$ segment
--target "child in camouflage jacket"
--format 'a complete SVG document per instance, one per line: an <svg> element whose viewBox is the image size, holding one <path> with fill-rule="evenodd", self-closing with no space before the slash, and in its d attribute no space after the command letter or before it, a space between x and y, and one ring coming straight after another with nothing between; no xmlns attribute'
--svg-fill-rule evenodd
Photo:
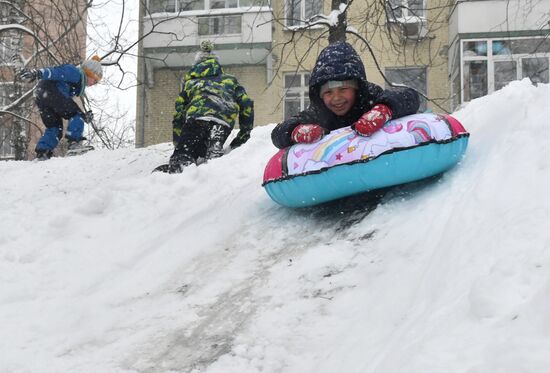
<svg viewBox="0 0 550 373"><path fill-rule="evenodd" d="M169 163L169 173L181 172L184 167L196 162L200 158L211 159L224 155L223 145L238 119L240 129L236 137L230 144L230 148L236 148L248 140L253 127L254 115L253 101L239 83L235 77L224 73L217 56L212 50L213 46L211 42L207 41L201 44L201 51L195 56L195 64L184 77L183 88L176 100L175 105L176 110L173 121L173 137L175 148Z"/></svg>

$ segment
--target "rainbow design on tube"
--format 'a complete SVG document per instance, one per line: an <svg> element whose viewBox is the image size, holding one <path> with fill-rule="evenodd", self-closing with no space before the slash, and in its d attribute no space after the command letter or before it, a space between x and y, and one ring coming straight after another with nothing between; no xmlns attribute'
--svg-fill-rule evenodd
<svg viewBox="0 0 550 373"><path fill-rule="evenodd" d="M412 134L417 144L429 141L431 138L431 130L427 122L420 120L412 120L407 123L407 131Z"/></svg>

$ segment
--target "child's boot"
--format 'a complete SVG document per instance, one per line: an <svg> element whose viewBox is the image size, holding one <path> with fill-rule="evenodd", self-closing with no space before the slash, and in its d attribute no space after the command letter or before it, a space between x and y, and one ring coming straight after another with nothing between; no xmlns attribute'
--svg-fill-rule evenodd
<svg viewBox="0 0 550 373"><path fill-rule="evenodd" d="M67 155L69 156L81 154L85 153L91 150L94 150L94 147L90 145L87 145L83 143L87 138L83 137L78 141L71 138L67 137L68 143L68 148Z"/></svg>
<svg viewBox="0 0 550 373"><path fill-rule="evenodd" d="M224 151L223 146L229 132L229 128L227 126L220 124L213 124L210 131L210 135L207 146L206 158L207 160L220 157L224 155Z"/></svg>

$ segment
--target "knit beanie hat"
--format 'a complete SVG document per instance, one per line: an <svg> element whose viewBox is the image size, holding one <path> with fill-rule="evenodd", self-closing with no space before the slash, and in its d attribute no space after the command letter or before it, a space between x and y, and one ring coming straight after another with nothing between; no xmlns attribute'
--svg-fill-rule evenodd
<svg viewBox="0 0 550 373"><path fill-rule="evenodd" d="M89 77L95 80L96 82L101 80L103 75L102 66L100 62L100 57L96 55L94 55L91 59L84 61L81 65L81 67L85 74Z"/></svg>
<svg viewBox="0 0 550 373"><path fill-rule="evenodd" d="M200 51L195 55L195 64L209 59L214 59L219 62L217 54L214 51L213 53L214 45L210 40L206 40L201 43L200 47Z"/></svg>
<svg viewBox="0 0 550 373"><path fill-rule="evenodd" d="M320 96L321 96L327 91L334 88L342 87L346 87L353 88L357 90L358 88L358 84L357 80L353 79L349 79L351 80L336 81L330 80L323 84L320 89Z"/></svg>

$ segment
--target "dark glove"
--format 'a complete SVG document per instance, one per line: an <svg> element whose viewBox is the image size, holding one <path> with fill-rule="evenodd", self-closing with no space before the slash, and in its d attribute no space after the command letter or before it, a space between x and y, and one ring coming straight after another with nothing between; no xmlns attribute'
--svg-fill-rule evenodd
<svg viewBox="0 0 550 373"><path fill-rule="evenodd" d="M17 74L18 77L24 81L29 82L29 83L42 78L42 73L40 70L36 69L30 69L22 68Z"/></svg>
<svg viewBox="0 0 550 373"><path fill-rule="evenodd" d="M231 149L234 149L240 146L246 142L250 137L250 131L248 130L240 130L235 138L231 141L230 146Z"/></svg>
<svg viewBox="0 0 550 373"><path fill-rule="evenodd" d="M291 137L292 141L296 143L313 143L318 141L325 135L325 130L320 125L316 124L299 124L292 132Z"/></svg>
<svg viewBox="0 0 550 373"><path fill-rule="evenodd" d="M84 122L89 123L93 122L94 116L93 112L90 110L85 113L82 113L81 115L84 121Z"/></svg>
<svg viewBox="0 0 550 373"><path fill-rule="evenodd" d="M392 113L391 109L387 106L382 104L377 104L370 110L362 115L352 126L352 127L359 135L364 136L371 136L375 132L381 128L388 121L392 118Z"/></svg>

